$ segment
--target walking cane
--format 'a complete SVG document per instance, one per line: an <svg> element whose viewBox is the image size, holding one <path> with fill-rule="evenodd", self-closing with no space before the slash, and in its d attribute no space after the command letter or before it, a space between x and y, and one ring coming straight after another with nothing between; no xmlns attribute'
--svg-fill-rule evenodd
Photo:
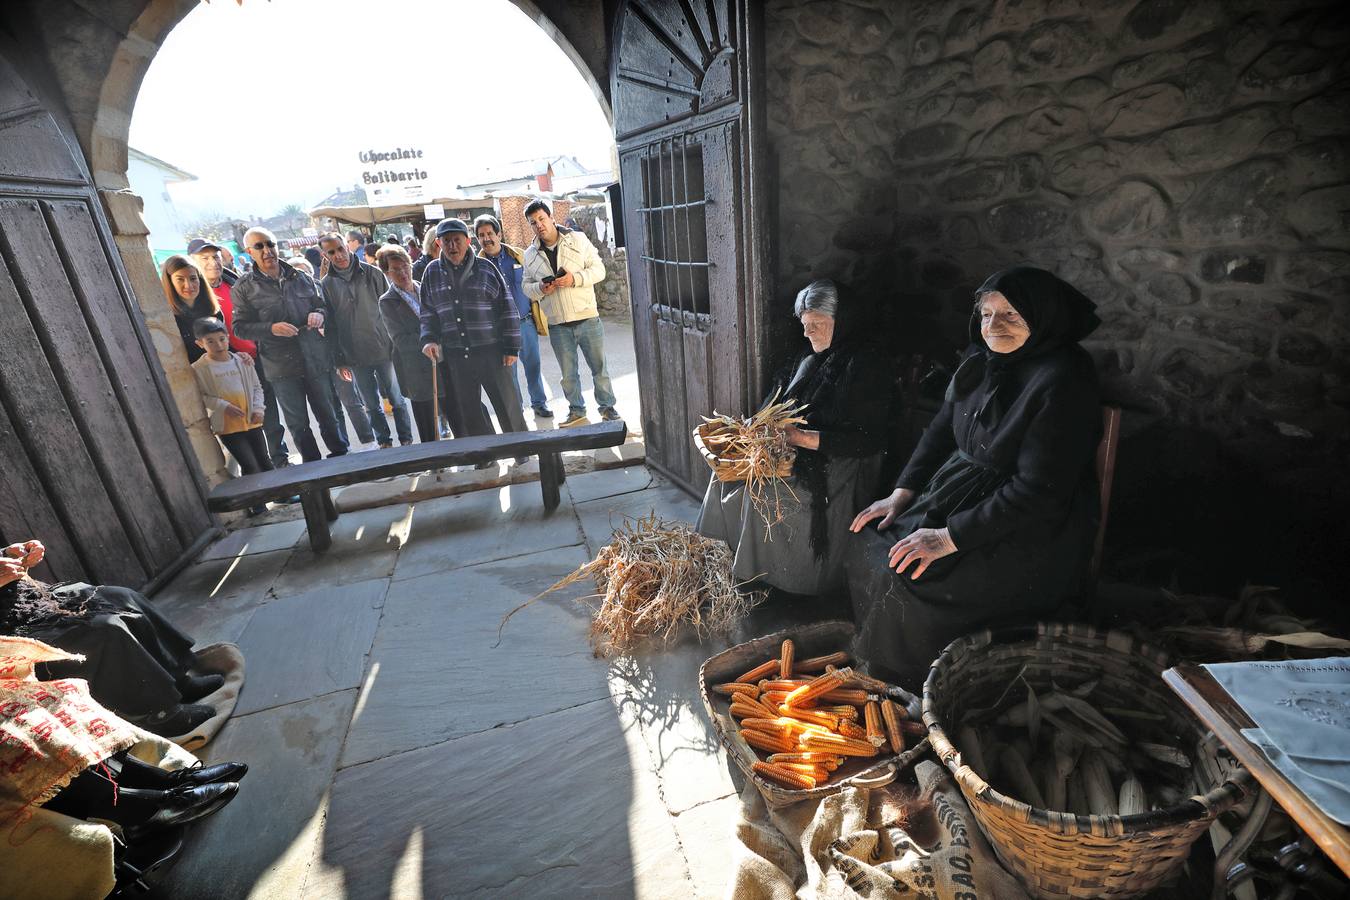
<svg viewBox="0 0 1350 900"><path fill-rule="evenodd" d="M440 424L439 409L439 390L438 363L437 359L433 358L433 441L439 441ZM442 469L438 468L435 471L435 477L438 482L441 480Z"/></svg>

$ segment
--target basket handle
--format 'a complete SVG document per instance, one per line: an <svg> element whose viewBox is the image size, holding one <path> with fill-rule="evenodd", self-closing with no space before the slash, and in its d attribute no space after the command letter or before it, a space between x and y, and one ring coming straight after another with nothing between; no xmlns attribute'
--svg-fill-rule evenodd
<svg viewBox="0 0 1350 900"><path fill-rule="evenodd" d="M887 766L887 770L879 775L867 778L856 776L849 780L850 785L872 790L887 786L897 778L899 770L898 761L892 761Z"/></svg>

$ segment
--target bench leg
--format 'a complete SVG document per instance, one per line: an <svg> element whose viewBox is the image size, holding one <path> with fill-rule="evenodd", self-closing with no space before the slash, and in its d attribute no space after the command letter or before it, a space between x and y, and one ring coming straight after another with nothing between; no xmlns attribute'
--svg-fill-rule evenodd
<svg viewBox="0 0 1350 900"><path fill-rule="evenodd" d="M561 503L560 489L562 470L562 465L559 455L555 453L545 453L540 455L540 481L545 508L550 511L557 508Z"/></svg>
<svg viewBox="0 0 1350 900"><path fill-rule="evenodd" d="M330 489L325 488L321 492L322 501L327 519L331 522L338 518L339 513L333 500Z"/></svg>
<svg viewBox="0 0 1350 900"><path fill-rule="evenodd" d="M317 553L329 548L331 544L331 536L329 526L330 521L327 508L332 503L325 504L324 497L329 492L325 489L309 491L302 490L300 496L308 531L311 549Z"/></svg>

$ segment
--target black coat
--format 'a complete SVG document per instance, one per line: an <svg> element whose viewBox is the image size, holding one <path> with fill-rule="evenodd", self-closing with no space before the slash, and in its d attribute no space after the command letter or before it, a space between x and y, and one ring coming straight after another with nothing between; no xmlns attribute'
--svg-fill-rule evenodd
<svg viewBox="0 0 1350 900"><path fill-rule="evenodd" d="M327 342L318 330L306 328L307 316L314 311L327 315L328 310L318 284L309 276L281 261L279 280L271 279L256 269L239 280L232 288L231 297L234 305L233 322L235 335L256 342L269 378L293 377L332 367L332 354ZM271 332L272 324L286 322L298 328L299 334L293 337L278 337Z"/></svg>
<svg viewBox="0 0 1350 900"><path fill-rule="evenodd" d="M774 396L789 397L806 406L804 429L820 431L818 450L798 448L793 474L810 489L811 511L810 546L817 557L824 557L829 549L828 505L837 502L854 505L859 497L868 496L878 487L874 484L857 484L848 496L832 497L827 489L831 457L854 458L879 457L888 444L894 394L892 382L881 355L855 342L844 341L818 354L805 352L775 376L766 402ZM865 480L875 480L876 468L865 466L861 470L870 473Z"/></svg>
<svg viewBox="0 0 1350 900"><path fill-rule="evenodd" d="M961 503L951 510L934 503L911 528L948 527L956 546L963 551L1016 534L1024 537L1062 528L1076 494L1094 486L1093 455L1101 433L1101 412L1097 380L1091 357L1075 344L1008 368L992 397L994 376L988 372L982 384L963 397L949 396L930 425L897 482L896 486L930 494L942 486L936 480L956 452L991 471L999 486L976 502Z"/></svg>
<svg viewBox="0 0 1350 900"><path fill-rule="evenodd" d="M392 286L379 297L379 307L384 325L393 343L392 359L399 385L405 397L412 401L427 402L433 401L432 378L432 363L422 352L419 317ZM417 288L415 281L414 294Z"/></svg>
<svg viewBox="0 0 1350 900"><path fill-rule="evenodd" d="M189 364L194 362L206 352L197 344L193 330L194 324L198 318L213 317L223 321L223 314L217 310L212 310L204 290L199 293L192 308L186 313L175 312L174 317L182 340L188 355Z"/></svg>

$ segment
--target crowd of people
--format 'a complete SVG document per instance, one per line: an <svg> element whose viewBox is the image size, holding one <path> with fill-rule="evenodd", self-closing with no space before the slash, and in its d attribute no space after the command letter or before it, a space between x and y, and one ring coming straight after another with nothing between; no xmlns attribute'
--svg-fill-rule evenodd
<svg viewBox="0 0 1350 900"><path fill-rule="evenodd" d="M503 243L501 221L485 213L470 223L450 217L428 227L422 240L371 242L361 232L327 233L303 253L284 259L275 234L263 227L251 227L243 236L245 256L227 261L225 248L200 237L162 264L162 283L199 386L212 430L245 475L291 464L285 431L306 463L323 456L309 423L315 422L328 457L349 453L348 427L369 450L404 445L424 441L495 433L488 402L502 431L527 431L526 408L538 422L554 418L542 374L540 337L547 337L557 360L568 409L560 428L589 423L579 368L583 356L590 372L600 419L620 419L607 366L594 286L607 276L596 248L581 230L556 223L546 200L533 200L524 212L536 239L525 249Z"/></svg>

